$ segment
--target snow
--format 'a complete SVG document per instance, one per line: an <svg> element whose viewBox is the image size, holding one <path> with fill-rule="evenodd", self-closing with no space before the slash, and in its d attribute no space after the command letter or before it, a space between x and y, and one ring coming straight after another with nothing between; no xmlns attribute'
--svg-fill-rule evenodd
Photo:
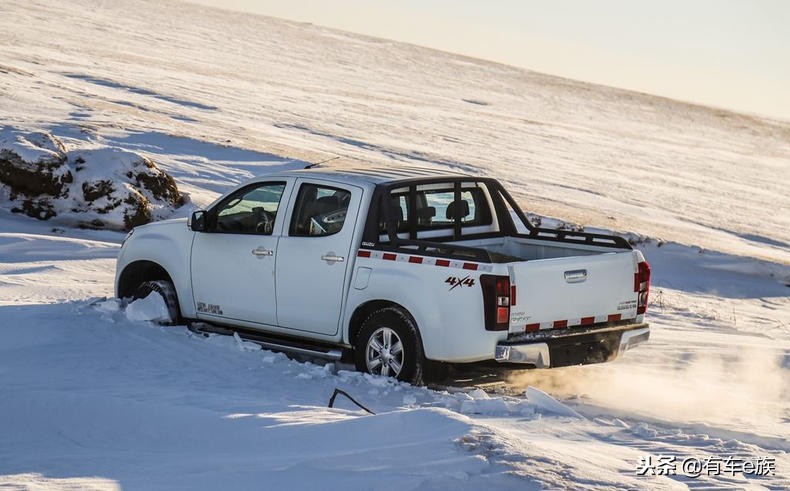
<svg viewBox="0 0 790 491"><path fill-rule="evenodd" d="M134 301L125 311L110 300L96 303L38 304L7 308L4 312L4 342L0 348L0 381L7 396L0 401L2 440L0 452L3 474L13 481L37 472L47 479L101 476L127 488L172 487L210 489L222 487L253 488L264 482L276 488L310 489L322 480L357 490L381 480L381 489L426 487L440 490L460 480L466 486L491 483L506 489L521 489L524 483L506 474L506 468L459 448L456 440L468 434L475 423L459 413L439 406L400 408L401 393L412 392L437 399L430 391L380 379L371 385L361 373L345 372L336 377L323 366L298 363L278 354L240 348L234 337L194 335L183 327L165 328L143 321L131 321L129 308L145 300ZM339 400L336 410L325 408L334 386L340 386L362 399L378 413L372 417ZM72 320L62 323L64 310Z"/></svg>
<svg viewBox="0 0 790 491"><path fill-rule="evenodd" d="M545 392L529 386L525 392L525 396L528 401L545 412L552 413L557 415L584 419L583 416L566 405L561 403L549 395Z"/></svg>
<svg viewBox="0 0 790 491"><path fill-rule="evenodd" d="M63 156L65 149L57 141L53 140L49 134L42 132L26 133L13 128L0 128L0 148L7 149L15 153L25 161L33 163L41 161L48 161L55 160Z"/></svg>
<svg viewBox="0 0 790 491"><path fill-rule="evenodd" d="M152 322L164 306L154 295L125 306L113 297L114 261L123 233L72 228L0 212L0 485L20 488L147 489L285 488L290 489L621 489L720 488L787 489L790 485L790 199L787 191L790 123L734 113L554 77L492 63L303 24L210 9L176 2L75 0L66 9L60 2L8 0L0 4L0 97L3 137L32 159L58 150L29 135L52 133L72 150L146 156L173 176L191 202L169 216L183 218L249 177L341 155L380 166L414 162L499 177L524 207L548 224L620 231L639 243L652 267L649 343L606 365L510 373L505 387L416 387L351 371L345 365L300 363L232 336L200 336L181 326L161 327ZM773 476L636 476L639 458L660 454L687 457L773 457L777 463ZM326 406L334 388L343 389L377 414L371 416L339 396L333 409Z"/></svg>
<svg viewBox="0 0 790 491"><path fill-rule="evenodd" d="M125 313L128 320L133 321L166 322L170 320L167 307L162 296L158 294L150 294L144 298L138 299L130 303L126 308Z"/></svg>

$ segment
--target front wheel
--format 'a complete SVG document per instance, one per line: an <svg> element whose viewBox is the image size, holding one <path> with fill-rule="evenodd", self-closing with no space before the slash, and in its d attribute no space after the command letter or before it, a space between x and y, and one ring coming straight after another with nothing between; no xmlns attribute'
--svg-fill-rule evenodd
<svg viewBox="0 0 790 491"><path fill-rule="evenodd" d="M179 321L180 315L180 311L175 288L171 282L166 280L154 280L141 283L135 291L132 298L134 300L146 298L151 294L157 294L161 296L168 310L168 319L159 320L158 323L162 325L174 325Z"/></svg>
<svg viewBox="0 0 790 491"><path fill-rule="evenodd" d="M423 383L424 354L415 323L407 313L400 308L388 307L373 312L364 322L355 343L355 361L357 370L371 374L391 377L417 385Z"/></svg>

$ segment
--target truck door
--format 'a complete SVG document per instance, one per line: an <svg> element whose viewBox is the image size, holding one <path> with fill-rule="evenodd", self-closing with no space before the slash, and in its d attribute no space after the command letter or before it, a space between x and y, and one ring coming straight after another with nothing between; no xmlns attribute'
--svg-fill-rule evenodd
<svg viewBox="0 0 790 491"><path fill-rule="evenodd" d="M215 318L252 322L269 325L277 325L274 273L277 245L284 221L284 204L293 186L293 180L279 179L271 182L261 182L246 186L228 196L207 212L207 231L195 233L191 256L191 269L194 299L198 317L208 320Z"/></svg>
<svg viewBox="0 0 790 491"><path fill-rule="evenodd" d="M276 259L277 320L280 327L332 336L338 332L340 313L343 302L347 269L353 258L349 258L363 190L355 186L310 179L298 179L288 218L288 222L279 241Z"/></svg>

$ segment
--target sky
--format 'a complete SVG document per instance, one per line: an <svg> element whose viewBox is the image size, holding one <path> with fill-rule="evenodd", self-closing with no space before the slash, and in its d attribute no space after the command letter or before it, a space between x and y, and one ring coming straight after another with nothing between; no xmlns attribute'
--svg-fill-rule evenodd
<svg viewBox="0 0 790 491"><path fill-rule="evenodd" d="M790 2L782 0L596 0L287 0L189 0L197 3L306 22L492 60L551 74L731 109L790 120Z"/></svg>

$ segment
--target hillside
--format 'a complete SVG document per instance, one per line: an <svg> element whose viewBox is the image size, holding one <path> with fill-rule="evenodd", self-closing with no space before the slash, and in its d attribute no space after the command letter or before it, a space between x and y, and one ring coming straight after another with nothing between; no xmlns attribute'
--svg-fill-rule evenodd
<svg viewBox="0 0 790 491"><path fill-rule="evenodd" d="M10 1L0 6L0 28L9 35L0 46L4 124L75 125L94 135L123 131L122 142L139 148L140 140L165 134L315 161L338 154L376 163L420 161L506 178L527 210L588 225L641 234L715 250L790 263L790 215L765 210L788 210L787 163L790 158L790 124L560 78L432 50L297 23L179 3L135 0L120 3L78 0L66 8L57 4Z"/></svg>
<svg viewBox="0 0 790 491"><path fill-rule="evenodd" d="M558 221L625 234L639 244L654 269L649 318L653 330L650 343L609 364L510 374L505 387L487 392L472 386L420 388L350 372L345 365L300 363L229 337L199 337L182 326L160 329L113 298L114 263L123 232L74 228L65 222L36 220L10 211L8 190L0 188L0 487L124 489L441 489L638 488L785 489L790 487L790 216L790 124L557 77L424 48L294 22L211 9L175 1L4 0L0 12L0 133L43 132L62 142L63 155L123 155L130 163L149 161L173 177L185 203L168 216L181 218L252 176L340 155L376 166L417 163L501 178L526 210L551 223ZM698 458L771 458L777 469L770 475L637 476L640 457L663 455ZM353 394L377 414L368 415L345 401L333 410L325 407L336 386ZM90 172L101 174L101 158Z"/></svg>

